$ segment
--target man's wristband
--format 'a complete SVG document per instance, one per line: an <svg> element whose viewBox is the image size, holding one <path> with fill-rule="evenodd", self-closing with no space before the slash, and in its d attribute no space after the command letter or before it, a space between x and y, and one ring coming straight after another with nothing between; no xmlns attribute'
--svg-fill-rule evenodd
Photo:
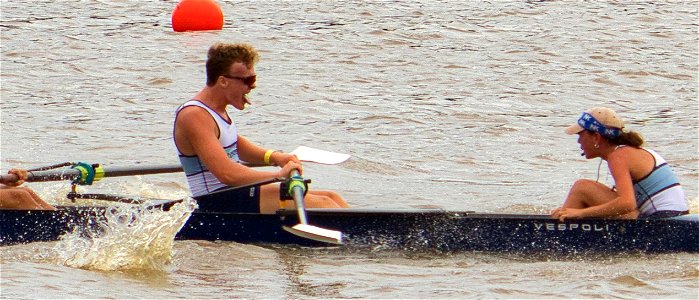
<svg viewBox="0 0 699 300"><path fill-rule="evenodd" d="M264 157L263 162L267 165L271 165L271 160L270 162L271 155L275 152L277 151L273 150L267 150L264 155Z"/></svg>

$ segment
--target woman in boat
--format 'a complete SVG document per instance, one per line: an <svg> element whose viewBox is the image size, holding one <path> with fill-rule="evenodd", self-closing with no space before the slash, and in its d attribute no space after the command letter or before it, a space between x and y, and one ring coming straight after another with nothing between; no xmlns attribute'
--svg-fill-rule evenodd
<svg viewBox="0 0 699 300"><path fill-rule="evenodd" d="M55 210L55 208L40 198L34 191L27 187L19 187L27 179L28 175L27 170L17 169L12 169L7 172L16 176L18 180L5 180L5 178L0 176L3 180L0 184L0 209L11 209L34 210Z"/></svg>
<svg viewBox="0 0 699 300"><path fill-rule="evenodd" d="M576 133L584 156L588 159L599 157L606 162L616 185L611 188L597 181L582 179L574 183L563 205L552 212L552 216L558 219L591 217L640 218L662 218L688 214L688 207L683 190L676 176L667 162L654 151L641 147L644 141L638 132L624 130L624 121L610 108L597 107L584 112L575 124L566 128L565 132L571 135Z"/></svg>
<svg viewBox="0 0 699 300"><path fill-rule="evenodd" d="M209 48L206 66L207 84L190 100L177 109L173 133L175 145L193 197L197 200L200 210L209 211L229 211L273 214L280 208L294 207L293 201L284 201L278 184L255 184L281 177L288 177L291 171L295 169L302 173L301 163L295 155L265 149L255 144L239 133L235 124L226 109L230 105L239 110L243 110L246 104L250 104L247 94L256 87L256 75L254 67L259 58L258 52L249 44L216 44ZM349 206L337 192L309 190L304 199L307 207L324 208L343 208ZM261 163L282 167L275 171L265 171L244 166L241 161L252 163ZM236 190L214 193L231 187L240 187Z"/></svg>

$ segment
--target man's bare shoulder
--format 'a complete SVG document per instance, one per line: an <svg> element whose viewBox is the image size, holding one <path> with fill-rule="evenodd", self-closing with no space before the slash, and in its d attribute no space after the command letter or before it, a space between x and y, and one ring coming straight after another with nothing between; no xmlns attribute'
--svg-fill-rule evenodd
<svg viewBox="0 0 699 300"><path fill-rule="evenodd" d="M195 122L199 122L206 119L212 119L208 111L204 108L197 106L188 106L181 109L177 114L177 118L176 122L188 123Z"/></svg>

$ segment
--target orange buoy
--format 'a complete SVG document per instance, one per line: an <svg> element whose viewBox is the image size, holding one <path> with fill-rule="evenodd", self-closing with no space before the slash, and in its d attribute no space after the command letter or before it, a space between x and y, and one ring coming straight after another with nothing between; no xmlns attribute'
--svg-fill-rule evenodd
<svg viewBox="0 0 699 300"><path fill-rule="evenodd" d="M172 27L175 32L210 30L221 30L223 26L223 14L218 4L213 0L181 0L174 9L172 15Z"/></svg>

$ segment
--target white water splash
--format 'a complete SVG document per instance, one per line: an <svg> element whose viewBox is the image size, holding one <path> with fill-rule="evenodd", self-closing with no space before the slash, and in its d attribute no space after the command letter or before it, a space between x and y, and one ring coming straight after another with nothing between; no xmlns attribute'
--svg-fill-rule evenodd
<svg viewBox="0 0 699 300"><path fill-rule="evenodd" d="M118 205L107 208L106 220L98 222L98 230L90 229L75 231L64 235L54 248L58 263L77 268L108 271L119 270L163 270L172 260L173 245L175 236L188 219L195 207L195 202L188 197L185 201L175 204L167 212L160 209L148 209L144 206L128 205Z"/></svg>

